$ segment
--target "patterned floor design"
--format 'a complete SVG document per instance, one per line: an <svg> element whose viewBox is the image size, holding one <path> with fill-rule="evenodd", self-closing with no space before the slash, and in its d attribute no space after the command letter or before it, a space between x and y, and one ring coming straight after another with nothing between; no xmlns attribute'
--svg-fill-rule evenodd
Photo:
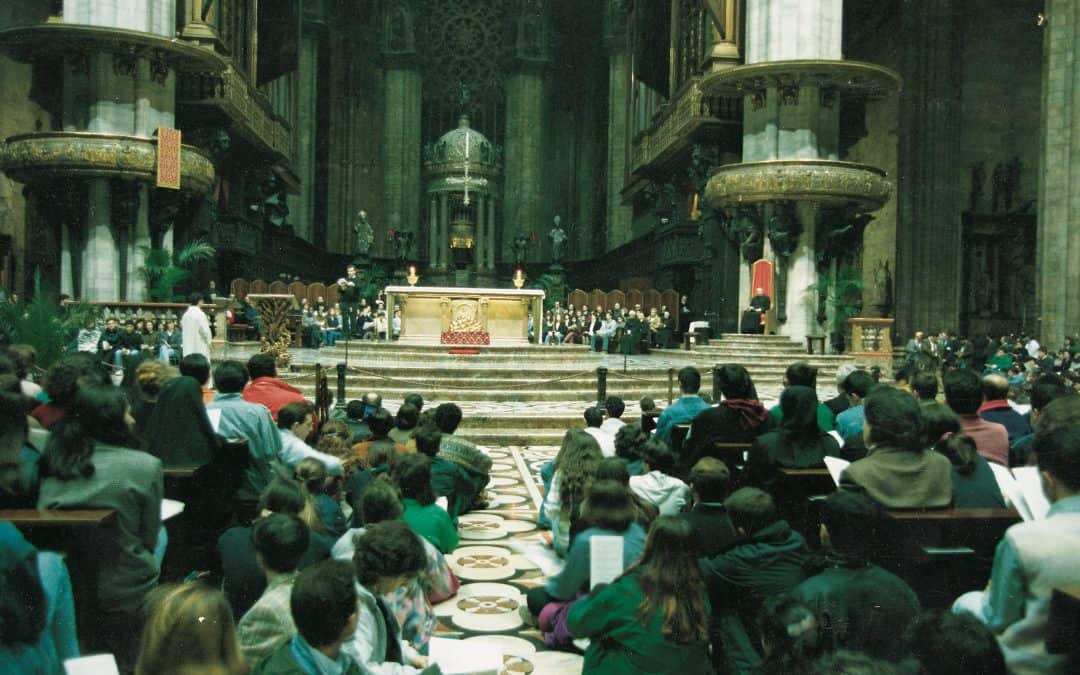
<svg viewBox="0 0 1080 675"><path fill-rule="evenodd" d="M505 666L502 674L566 675L581 672L582 656L575 654L545 650L539 631L523 624L517 608L525 604L524 594L527 589L543 584L546 578L536 564L513 549L512 544L541 542L542 532L536 528L536 518L540 501L539 470L543 463L554 456L558 448L510 446L488 449L493 460L492 477L488 490L492 499L488 509L470 513L460 518L459 527L461 542L456 550L447 557L462 584L457 596L434 607L440 622L436 635L496 645L503 651Z"/></svg>

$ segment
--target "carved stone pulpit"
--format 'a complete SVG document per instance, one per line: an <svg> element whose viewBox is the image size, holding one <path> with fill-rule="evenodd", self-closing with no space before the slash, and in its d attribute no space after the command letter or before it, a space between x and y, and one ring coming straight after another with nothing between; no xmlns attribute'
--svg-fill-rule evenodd
<svg viewBox="0 0 1080 675"><path fill-rule="evenodd" d="M288 326L289 312L297 306L295 296L291 294L248 294L247 299L258 311L262 333L260 353L268 353L274 355L277 367L283 368L288 366L291 358L288 351L292 336Z"/></svg>

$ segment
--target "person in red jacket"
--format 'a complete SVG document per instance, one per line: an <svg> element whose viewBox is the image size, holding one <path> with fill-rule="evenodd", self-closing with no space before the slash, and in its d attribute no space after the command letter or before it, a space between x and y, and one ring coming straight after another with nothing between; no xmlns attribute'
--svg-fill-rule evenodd
<svg viewBox="0 0 1080 675"><path fill-rule="evenodd" d="M274 356L259 352L248 359L247 366L251 380L243 392L242 397L245 401L262 404L268 408L276 423L279 410L289 403L300 402L307 402L301 391L278 378Z"/></svg>

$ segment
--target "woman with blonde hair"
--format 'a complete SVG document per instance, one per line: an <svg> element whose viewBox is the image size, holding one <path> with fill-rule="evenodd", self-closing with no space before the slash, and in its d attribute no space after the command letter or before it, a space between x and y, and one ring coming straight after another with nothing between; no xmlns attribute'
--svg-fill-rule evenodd
<svg viewBox="0 0 1080 675"><path fill-rule="evenodd" d="M163 586L153 593L149 601L150 612L143 633L135 671L136 675L164 675L176 673L220 673L226 675L245 675L249 670L242 658L232 613L222 592L210 586L197 582L174 586Z"/></svg>
<svg viewBox="0 0 1080 675"><path fill-rule="evenodd" d="M295 466L294 475L304 492L307 504L300 516L312 530L328 535L335 539L341 536L346 530L345 516L341 507L332 495L335 491L340 492L340 478L332 483L326 466L319 458L308 457Z"/></svg>

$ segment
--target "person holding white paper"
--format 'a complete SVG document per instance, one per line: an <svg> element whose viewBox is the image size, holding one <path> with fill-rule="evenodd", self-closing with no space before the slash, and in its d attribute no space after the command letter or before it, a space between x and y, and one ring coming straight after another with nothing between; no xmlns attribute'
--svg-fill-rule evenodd
<svg viewBox="0 0 1080 675"><path fill-rule="evenodd" d="M571 640L565 628L565 615L570 603L590 588L591 560L590 539L595 536L617 536L623 539L623 569L635 563L644 549L645 531L634 521L635 514L629 490L614 480L604 480L593 483L585 500L582 516L589 526L574 537L565 568L557 575L549 579L545 586L531 589L527 593L528 610L533 618L538 618L540 627L545 633L545 642L550 647L568 646Z"/></svg>
<svg viewBox="0 0 1080 675"><path fill-rule="evenodd" d="M1080 569L1075 562L1080 559L1080 429L1075 424L1046 430L1038 428L1034 445L1043 489L1051 505L1047 518L1014 525L1008 529L995 554L991 578L986 590L965 593L953 604L953 612L971 614L988 626L998 637L1010 673L1067 673L1067 654L1048 654L1045 640L1049 632L1051 594L1053 589L1080 585ZM1073 416L1080 415L1080 397L1073 396L1053 402L1048 409L1058 406L1070 408Z"/></svg>
<svg viewBox="0 0 1080 675"><path fill-rule="evenodd" d="M712 672L708 651L708 633L709 603L696 561L696 544L692 528L686 520L664 516L656 521L650 530L640 562L632 566L611 584L598 586L587 596L574 603L567 618L567 627L576 638L589 638L590 643L585 653L583 672L604 674L677 672L683 675Z"/></svg>

